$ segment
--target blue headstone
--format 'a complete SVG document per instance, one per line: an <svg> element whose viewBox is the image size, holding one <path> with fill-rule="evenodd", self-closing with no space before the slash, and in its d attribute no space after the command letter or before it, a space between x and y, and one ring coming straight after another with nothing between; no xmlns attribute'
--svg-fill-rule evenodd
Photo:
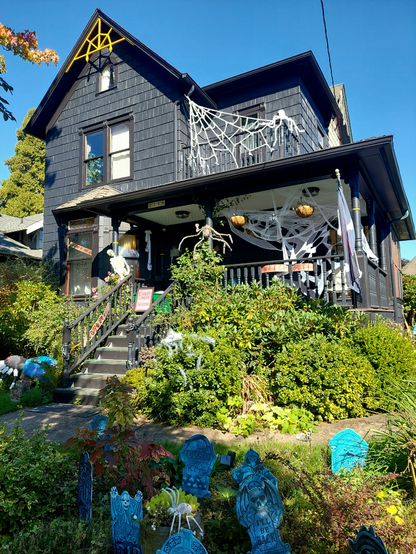
<svg viewBox="0 0 416 554"><path fill-rule="evenodd" d="M245 460L241 466L232 470L232 474L234 479L239 485L248 477L254 474L260 475L260 476L265 478L272 482L277 489L277 479L273 475L264 465L260 460L259 454L254 450L251 447L250 450L246 453Z"/></svg>
<svg viewBox="0 0 416 554"><path fill-rule="evenodd" d="M89 428L97 431L97 434L98 438L101 438L105 429L107 428L108 418L108 416L102 415L99 415L95 416L91 423L90 422Z"/></svg>
<svg viewBox="0 0 416 554"><path fill-rule="evenodd" d="M272 482L258 474L254 474L245 478L241 484L237 498L236 507L237 516L240 522L244 527L248 527L248 531L252 544L252 550L250 554L290 554L290 545L282 542L278 528L284 510L282 501L277 488Z"/></svg>
<svg viewBox="0 0 416 554"><path fill-rule="evenodd" d="M199 499L211 494L208 489L209 485L209 476L216 460L216 457L213 446L203 434L198 434L185 441L184 447L180 452L181 459L185 465L183 472L183 479L182 488L187 494L191 494L195 496Z"/></svg>
<svg viewBox="0 0 416 554"><path fill-rule="evenodd" d="M133 499L125 490L119 495L115 486L111 490L111 521L113 544L114 554L142 554L142 548L139 544L139 539L140 525L134 521L140 521L143 517L142 505L143 495L139 490Z"/></svg>
<svg viewBox="0 0 416 554"><path fill-rule="evenodd" d="M81 454L79 466L78 487L78 500L77 502L80 518L88 523L91 521L92 515L92 502L93 480L93 468L91 462L90 463L88 452L83 454Z"/></svg>
<svg viewBox="0 0 416 554"><path fill-rule="evenodd" d="M331 468L333 473L337 473L342 469L349 471L352 467L365 466L365 462L368 451L368 443L363 439L353 429L345 429L334 436L329 442L332 454L331 461Z"/></svg>
<svg viewBox="0 0 416 554"><path fill-rule="evenodd" d="M207 552L203 545L195 538L190 530L182 529L180 533L172 536L165 542L161 549L157 550L156 554L207 554Z"/></svg>
<svg viewBox="0 0 416 554"><path fill-rule="evenodd" d="M348 538L350 550L355 554L389 554L385 546L383 541L380 537L376 536L373 528L371 525L368 529L364 524L360 529L355 540Z"/></svg>

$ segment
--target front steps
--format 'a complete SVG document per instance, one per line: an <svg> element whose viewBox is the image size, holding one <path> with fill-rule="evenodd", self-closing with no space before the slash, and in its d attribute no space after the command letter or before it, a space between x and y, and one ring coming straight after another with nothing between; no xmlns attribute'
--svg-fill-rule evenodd
<svg viewBox="0 0 416 554"><path fill-rule="evenodd" d="M126 364L128 352L126 330L126 325L120 325L117 329L116 334L108 337L105 345L96 349L94 359L88 360L82 365L80 373L72 374L70 378L71 384L69 388L58 388L53 391L54 395L54 401L62 403L80 403L83 405L98 405L98 392L105 386L107 377L116 375L119 379L125 375L126 371Z"/></svg>

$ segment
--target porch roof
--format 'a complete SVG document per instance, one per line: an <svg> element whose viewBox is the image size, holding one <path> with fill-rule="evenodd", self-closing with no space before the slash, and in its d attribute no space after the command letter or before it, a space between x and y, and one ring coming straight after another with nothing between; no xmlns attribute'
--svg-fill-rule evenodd
<svg viewBox="0 0 416 554"><path fill-rule="evenodd" d="M348 182L348 176L351 170L359 170L370 192L390 222L400 240L416 239L414 225L408 200L405 193L393 147L393 137L389 135L367 139L357 142L306 154L191 179L167 183L150 189L148 188L104 198L86 199L79 198L76 208L104 215L122 214L123 219L140 211L147 211L150 203L165 200L165 206L179 206L183 203L189 203L196 194L219 198L245 194L257 191L311 182L325 178L333 178L336 188L335 169L339 169L344 180ZM67 204L55 209L53 213L62 214L69 210ZM407 211L409 215L400 221Z"/></svg>

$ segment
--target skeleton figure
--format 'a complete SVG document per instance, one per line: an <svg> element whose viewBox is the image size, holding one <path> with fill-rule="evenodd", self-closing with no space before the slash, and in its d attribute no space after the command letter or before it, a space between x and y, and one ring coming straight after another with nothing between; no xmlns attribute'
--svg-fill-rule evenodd
<svg viewBox="0 0 416 554"><path fill-rule="evenodd" d="M122 279L127 276L130 272L130 268L127 263L124 257L120 255L116 256L113 250L109 249L107 253L110 257L110 263L114 273L118 275Z"/></svg>
<svg viewBox="0 0 416 554"><path fill-rule="evenodd" d="M172 506L167 510L168 514L173 515L172 523L169 536L171 536L173 531L174 523L177 515L179 517L177 533L180 533L181 529L181 521L182 515L184 515L188 524L188 528L191 529L189 519L193 520L203 535L203 530L195 519L192 515L192 505L183 502L179 503L179 498L180 494L179 490L175 487L172 488L166 488L161 491L164 492L169 496Z"/></svg>
<svg viewBox="0 0 416 554"><path fill-rule="evenodd" d="M196 224L196 234L184 237L181 241L179 245L179 251L181 248L181 246L184 240L188 238L197 237L199 236L200 240L196 244L193 249L194 257L196 252L197 247L206 239L212 238L212 239L223 243L223 253L225 253L225 247L229 247L230 251L232 250L231 246L221 237L228 237L232 244L233 242L232 236L230 234L226 234L220 233L216 231L209 225L205 225L200 229L198 224Z"/></svg>

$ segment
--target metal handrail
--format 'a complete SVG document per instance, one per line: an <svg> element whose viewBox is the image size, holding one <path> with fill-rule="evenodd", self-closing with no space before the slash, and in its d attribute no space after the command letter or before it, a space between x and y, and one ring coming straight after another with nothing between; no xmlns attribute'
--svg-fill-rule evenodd
<svg viewBox="0 0 416 554"><path fill-rule="evenodd" d="M68 385L71 373L85 361L95 350L126 318L133 303L134 293L134 279L132 273L121 281L99 299L74 321L65 320L63 328L63 339L62 348L63 364L62 383L64 387Z"/></svg>

